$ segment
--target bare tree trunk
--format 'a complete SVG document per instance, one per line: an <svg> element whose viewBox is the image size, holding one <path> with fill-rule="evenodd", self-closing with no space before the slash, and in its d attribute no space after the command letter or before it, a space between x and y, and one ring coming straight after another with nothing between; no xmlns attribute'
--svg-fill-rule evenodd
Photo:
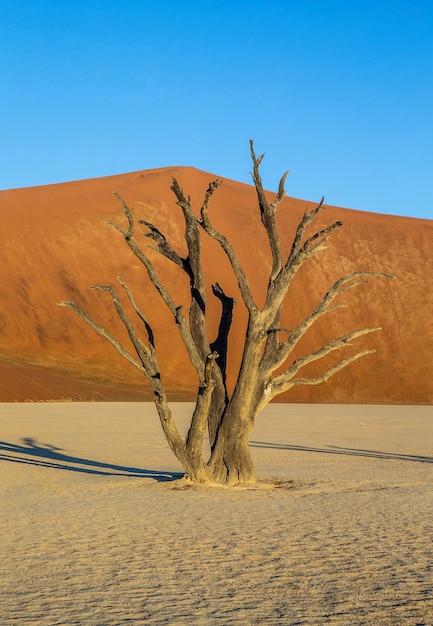
<svg viewBox="0 0 433 626"><path fill-rule="evenodd" d="M216 441L209 464L214 476L218 482L230 485L245 485L255 483L256 475L249 448L248 443L262 397L263 384L258 377L261 352L260 344L251 340L251 334L247 333L242 364L237 383L223 415L217 434Z"/></svg>
<svg viewBox="0 0 433 626"><path fill-rule="evenodd" d="M221 484L225 484L229 486L254 484L256 480L256 475L248 444L250 435L254 422L251 418L245 419L240 419L238 413L233 411L233 408L229 406L229 410L224 414L218 433L217 440L214 451L210 461L209 466L216 481Z"/></svg>

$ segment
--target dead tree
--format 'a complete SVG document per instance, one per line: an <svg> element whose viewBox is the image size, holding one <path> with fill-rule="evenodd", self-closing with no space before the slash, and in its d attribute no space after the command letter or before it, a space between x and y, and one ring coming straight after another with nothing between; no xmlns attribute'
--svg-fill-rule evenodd
<svg viewBox="0 0 433 626"><path fill-rule="evenodd" d="M117 278L141 324L140 333L124 308L117 292L112 286L97 286L93 288L108 292L118 315L126 328L133 348L132 353L72 301L60 303L74 311L147 378L153 390L155 404L168 444L184 469L184 482L233 486L255 483L256 476L248 445L249 438L257 413L277 396L297 385L317 385L374 350L366 348L344 358L317 377L302 377L303 368L350 344L355 340L381 328L361 328L340 336L307 355L292 359L293 351L312 325L323 316L345 305L333 303L338 296L364 283L372 276L392 278L388 274L360 271L339 278L302 322L292 330L283 329L280 322L283 304L295 276L302 265L326 247L330 234L343 225L337 221L311 234L309 227L323 208L323 199L313 210L305 212L296 229L290 252L284 257L275 217L276 210L286 194L284 186L288 171L283 175L274 199L269 201L263 187L259 169L264 155L256 156L250 141L253 169L252 176L257 195L260 217L268 239L272 260L264 304L260 307L252 295L248 280L233 246L224 234L215 229L209 216L210 200L222 181L218 180L211 182L205 194L199 217L194 214L189 197L185 196L177 180L173 179L171 187L184 218L187 255L182 257L154 224L144 220L138 222L147 228L144 236L152 240L152 247L188 277L190 295L189 310L175 302L157 272L149 257L137 241L135 220L130 209L122 197L117 196L128 222L125 228L111 224L121 234L132 252L145 268L149 278L173 317L187 354L197 374L198 384L197 398L187 435L183 438L177 428L158 363L154 333L144 312L139 308L132 292L122 279ZM219 244L229 261L237 281L242 302L248 314L242 358L234 388L229 393L226 383L227 344L235 300L224 293L219 284L212 285L213 294L221 302L222 310L217 338L211 341L208 335L205 316L207 297L201 257L203 231ZM206 429L209 437L210 457L204 457L203 444Z"/></svg>

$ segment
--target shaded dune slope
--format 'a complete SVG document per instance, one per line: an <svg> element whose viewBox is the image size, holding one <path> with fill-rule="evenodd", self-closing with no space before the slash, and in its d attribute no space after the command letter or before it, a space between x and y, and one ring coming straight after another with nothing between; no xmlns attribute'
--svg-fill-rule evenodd
<svg viewBox="0 0 433 626"><path fill-rule="evenodd" d="M197 384L170 315L136 259L132 257L120 234L103 223L108 220L122 225L125 218L112 192L117 190L138 217L155 223L178 250L185 251L180 211L169 188L172 176L176 176L198 211L207 185L215 176L192 168L183 167L160 169L70 183L0 192L2 227L0 299L0 401L66 399L136 399L152 397L143 377L69 310L56 306L62 300L73 299L111 332L127 343L124 330L116 319L108 294L89 290L90 285L116 284L116 276L121 276L136 293L154 328L164 380L174 399L190 399ZM318 226L342 220L345 226L334 233L331 248L318 254L298 275L286 304L284 327L291 328L307 314L337 278L352 271L365 270L393 273L397 281L375 279L343 296L349 307L329 314L312 327L295 356L319 348L325 341L356 328L383 326L383 331L363 338L350 348L374 347L377 352L362 359L320 386L295 388L279 399L289 402L388 403L432 403L433 389L428 362L433 349L433 294L430 283L433 272L433 221L372 214L328 206L321 216ZM212 199L210 216L215 226L233 242L259 305L263 297L270 260L270 255L252 187L226 179ZM228 294L237 298L229 348L231 364L227 379L232 386L240 355L246 318L228 262L217 245L203 234L203 255L208 291L207 317L211 336L217 335L220 307L209 286L217 280ZM309 203L287 197L279 207L278 219L286 254L290 248L294 227ZM176 267L155 255L155 263L178 304L187 303L188 285ZM317 375L330 362L318 364L304 373Z"/></svg>

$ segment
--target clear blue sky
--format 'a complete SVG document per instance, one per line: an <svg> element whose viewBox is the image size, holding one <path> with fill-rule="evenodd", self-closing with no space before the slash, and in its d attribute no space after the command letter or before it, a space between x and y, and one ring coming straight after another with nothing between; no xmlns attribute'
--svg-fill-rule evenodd
<svg viewBox="0 0 433 626"><path fill-rule="evenodd" d="M274 189L282 172L289 167L288 194L312 201L324 195L328 203L357 209L433 219L433 0L228 0L201 1L141 0L1 0L0 9L1 114L0 119L0 189L39 185L174 165L188 165L244 182L251 182L248 140L254 138L257 151L267 152L262 172L266 188Z"/></svg>

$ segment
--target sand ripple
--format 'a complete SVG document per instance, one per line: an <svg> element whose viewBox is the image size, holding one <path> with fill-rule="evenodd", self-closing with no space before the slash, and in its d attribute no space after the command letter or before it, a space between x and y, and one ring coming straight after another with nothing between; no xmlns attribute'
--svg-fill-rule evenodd
<svg viewBox="0 0 433 626"><path fill-rule="evenodd" d="M9 404L1 422L6 442L0 443L1 499L0 625L5 626L121 626L129 624L175 625L334 624L433 625L433 460L425 462L285 449L253 448L257 465L262 475L295 479L291 489L242 490L235 493L222 490L172 490L169 483L139 473L138 454L162 474L178 471L151 421L137 421L142 407L126 404L120 427L118 416L99 405L47 407L48 415L38 404L24 410ZM394 422L393 451L428 458L426 445L431 446L432 425L426 411L419 410L416 434L409 441L402 426ZM291 418L292 439L307 448L326 447L331 430L339 431L340 424L310 419L308 428ZM270 414L266 428L256 434L262 441L265 434L275 442L290 441L290 432L282 433L278 416ZM387 442L379 439L380 414L366 419L374 432L358 442L360 449L375 442L377 449L384 450ZM359 417L346 415L346 434L333 442L349 449L349 437L359 437ZM21 437L28 436L30 428L35 438L27 453L10 450L12 441L24 447ZM35 441L48 441L57 448L44 456L42 442L37 449ZM89 458L100 465L82 463ZM329 435L318 432L323 426Z"/></svg>

